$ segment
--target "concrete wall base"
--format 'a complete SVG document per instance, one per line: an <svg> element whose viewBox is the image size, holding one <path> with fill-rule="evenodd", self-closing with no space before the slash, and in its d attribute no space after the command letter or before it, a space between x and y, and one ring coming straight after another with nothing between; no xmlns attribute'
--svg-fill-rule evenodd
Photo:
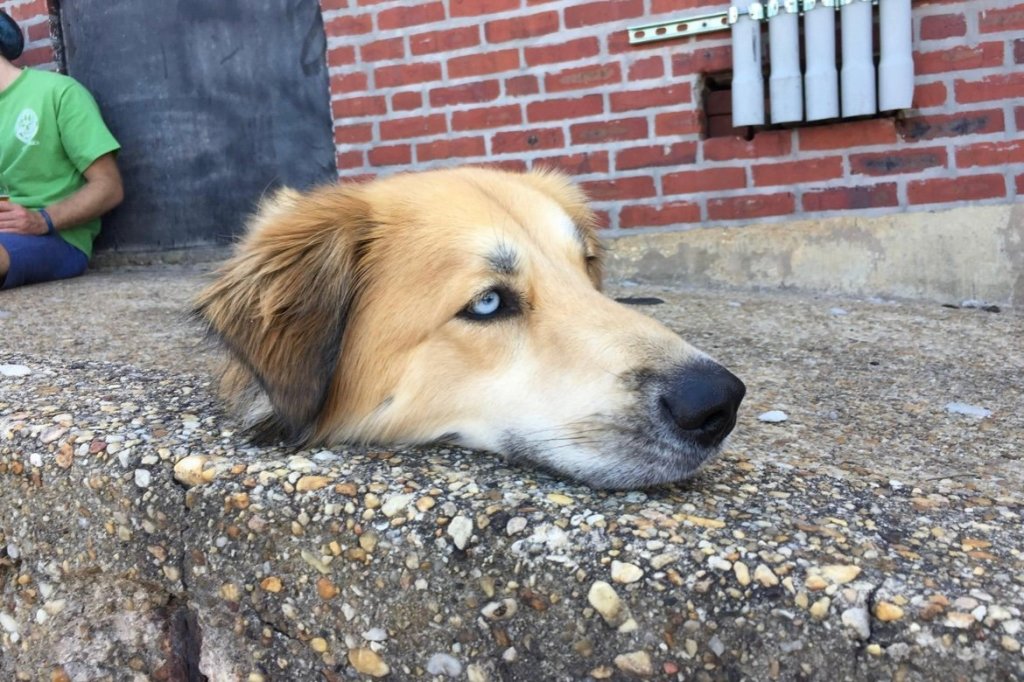
<svg viewBox="0 0 1024 682"><path fill-rule="evenodd" d="M658 284L752 288L782 288L848 295L886 296L960 303L966 299L1004 305L1024 305L1024 204L1005 204L871 217L857 216L769 224L618 236L608 240L607 272L610 278Z"/></svg>

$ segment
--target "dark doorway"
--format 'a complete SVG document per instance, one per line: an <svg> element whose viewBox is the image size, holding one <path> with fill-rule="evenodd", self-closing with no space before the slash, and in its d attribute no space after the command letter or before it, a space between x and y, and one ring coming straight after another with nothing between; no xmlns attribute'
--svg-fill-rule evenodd
<svg viewBox="0 0 1024 682"><path fill-rule="evenodd" d="M119 161L125 181L126 199L120 207L106 217L97 248L125 250L157 250L230 242L263 193L279 185L305 187L335 178L335 159L323 25L318 0L59 0L67 72L92 90L110 127L122 145Z"/></svg>

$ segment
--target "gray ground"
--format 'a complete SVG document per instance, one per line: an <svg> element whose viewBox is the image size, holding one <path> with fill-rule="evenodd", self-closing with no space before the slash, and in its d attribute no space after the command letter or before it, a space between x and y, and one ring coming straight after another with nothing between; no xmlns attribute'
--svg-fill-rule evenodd
<svg viewBox="0 0 1024 682"><path fill-rule="evenodd" d="M667 303L645 309L726 364L748 384L748 395L727 453L685 485L632 493L601 493L533 471L506 467L489 455L455 449L298 451L252 447L216 403L211 379L216 357L185 319L186 302L202 282L202 268L164 267L97 272L78 280L0 293L0 679L331 680L366 678L504 680L650 679L911 680L1024 679L1024 530L1024 452L1024 316L933 304L615 286L612 295L658 296ZM783 410L789 420L774 425L757 419L768 410ZM988 410L988 417L950 411L949 403Z"/></svg>

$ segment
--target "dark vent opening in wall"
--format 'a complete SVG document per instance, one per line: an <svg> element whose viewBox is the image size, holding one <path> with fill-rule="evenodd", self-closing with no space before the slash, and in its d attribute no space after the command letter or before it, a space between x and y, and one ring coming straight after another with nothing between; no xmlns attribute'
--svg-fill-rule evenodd
<svg viewBox="0 0 1024 682"><path fill-rule="evenodd" d="M755 131L755 126L748 126L734 127L732 121L732 71L706 75L703 80L702 96L705 138L722 137L738 137L748 140L752 139Z"/></svg>

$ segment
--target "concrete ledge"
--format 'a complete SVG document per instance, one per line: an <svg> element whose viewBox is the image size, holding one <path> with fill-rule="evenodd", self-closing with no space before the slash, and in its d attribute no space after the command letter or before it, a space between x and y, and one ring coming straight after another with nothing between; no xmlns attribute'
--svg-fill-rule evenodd
<svg viewBox="0 0 1024 682"><path fill-rule="evenodd" d="M610 277L660 284L746 288L781 288L847 295L899 297L958 303L968 299L1008 305L1024 303L1024 205L1010 204L871 217L838 217L830 219L623 236L611 239L608 266Z"/></svg>

